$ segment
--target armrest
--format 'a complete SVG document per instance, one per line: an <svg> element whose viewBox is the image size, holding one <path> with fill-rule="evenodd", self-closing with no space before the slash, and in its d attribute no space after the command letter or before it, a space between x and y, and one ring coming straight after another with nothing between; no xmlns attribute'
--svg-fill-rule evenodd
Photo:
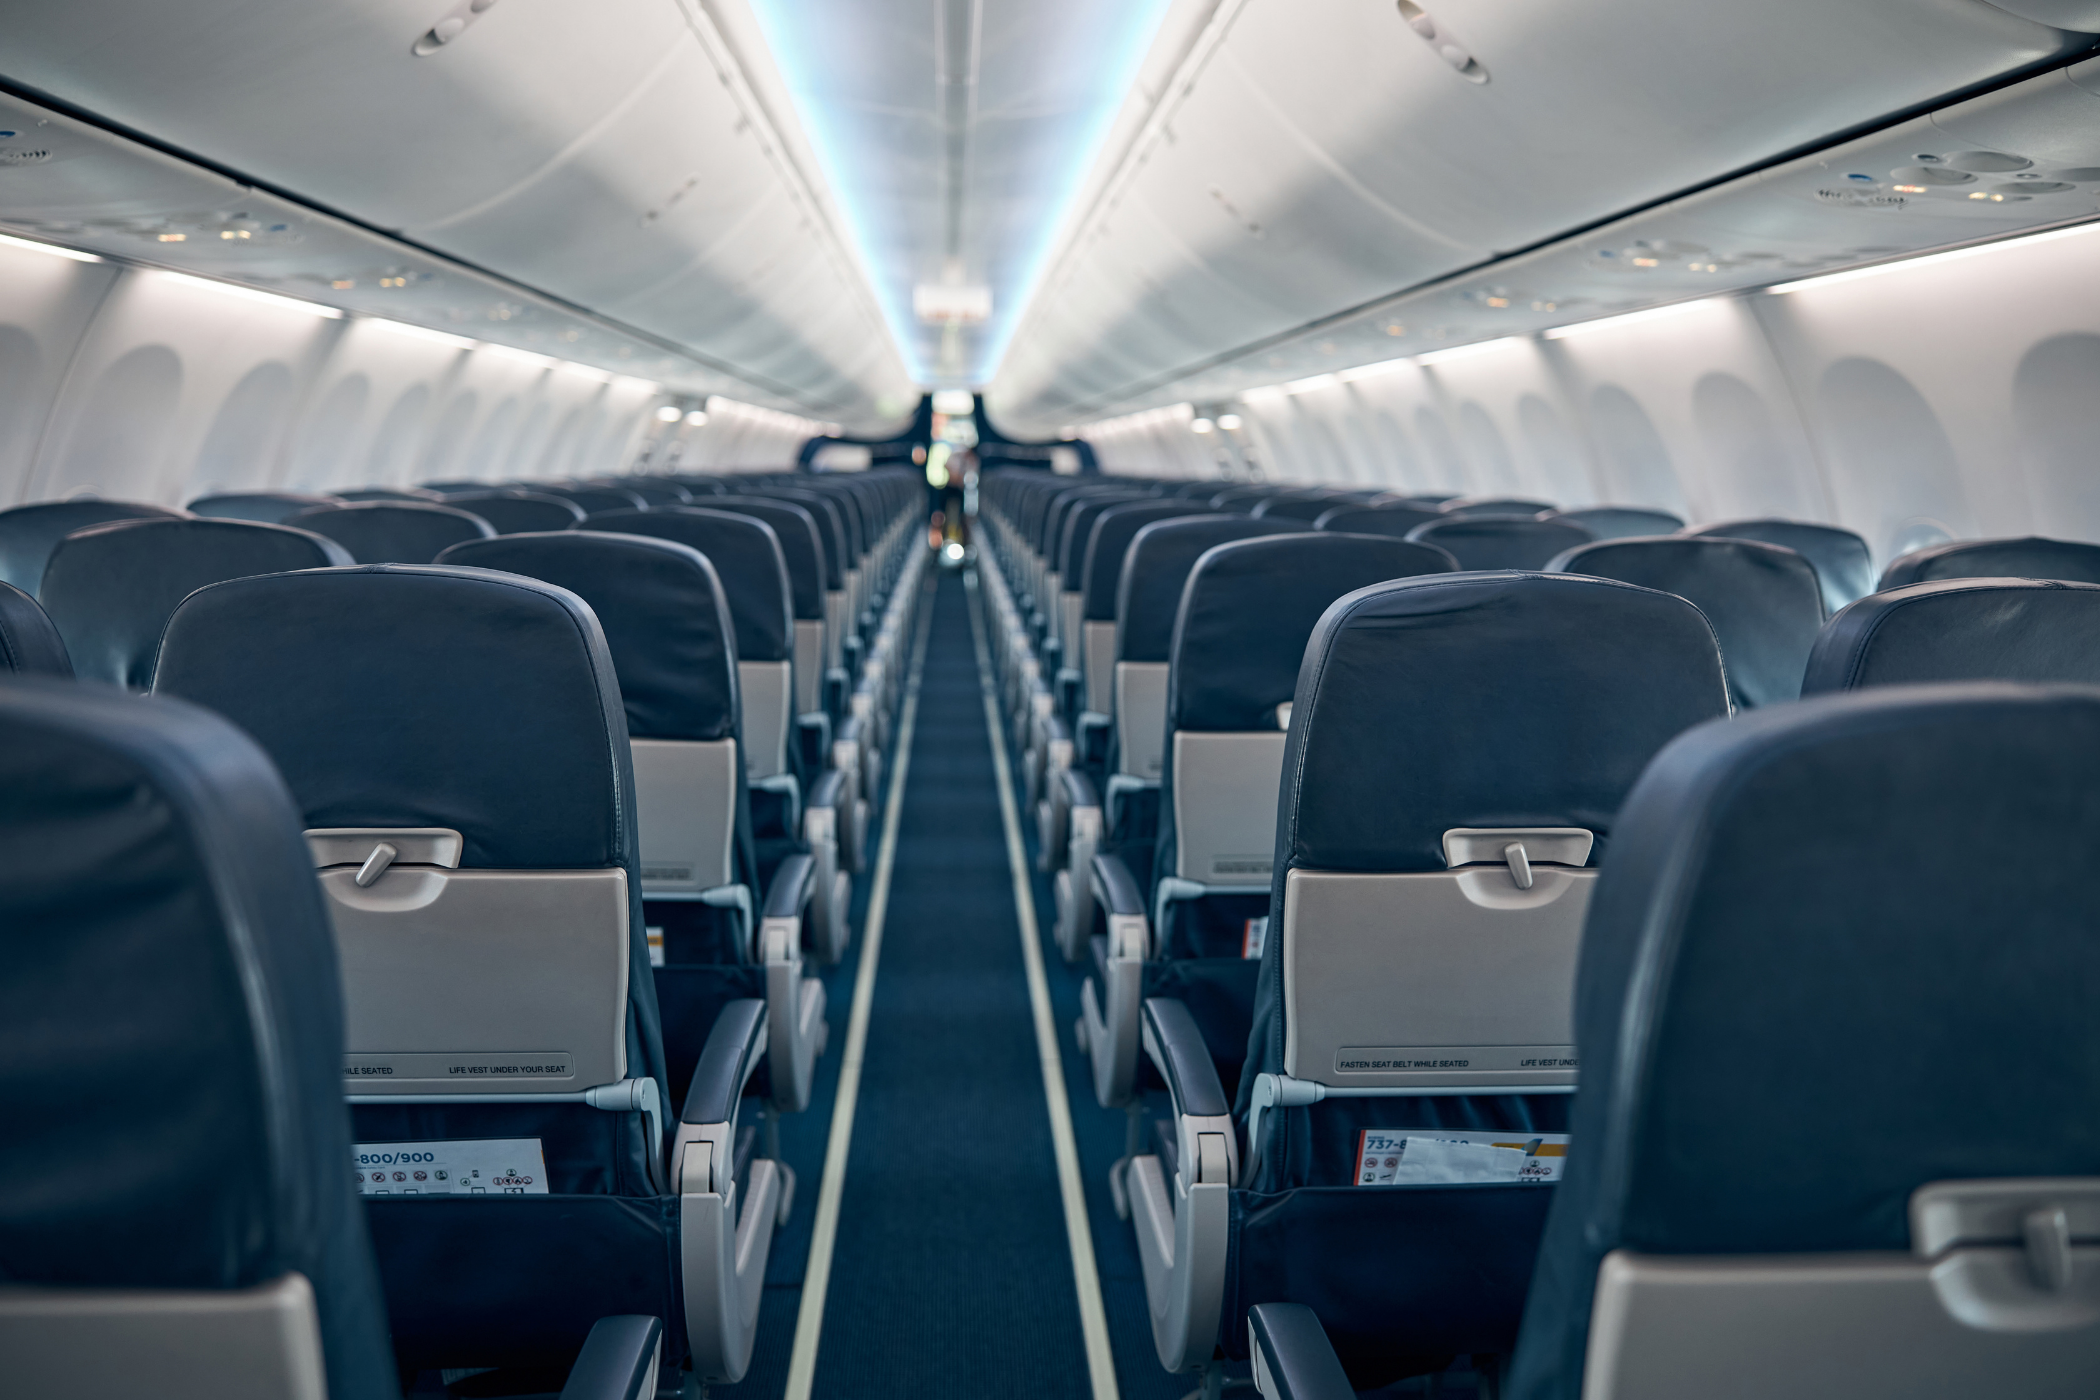
<svg viewBox="0 0 2100 1400"><path fill-rule="evenodd" d="M765 919L799 919L809 902L814 890L815 864L813 856L805 852L790 855L780 864L767 891L761 917Z"/></svg>
<svg viewBox="0 0 2100 1400"><path fill-rule="evenodd" d="M1232 1110L1199 1027L1183 1002L1166 998L1148 998L1144 1004L1144 1048L1167 1082L1176 1113L1188 1117L1217 1118L1226 1116Z"/></svg>
<svg viewBox="0 0 2100 1400"><path fill-rule="evenodd" d="M731 1001L719 1014L703 1048L680 1116L683 1124L717 1124L731 1121L744 1087L765 1052L767 1041L767 1009L765 1001L756 998Z"/></svg>
<svg viewBox="0 0 2100 1400"><path fill-rule="evenodd" d="M602 1317L593 1327L560 1393L559 1400L651 1400L654 1392L663 1327L658 1318L639 1315Z"/></svg>
<svg viewBox="0 0 2100 1400"><path fill-rule="evenodd" d="M1100 807L1100 800L1089 777L1078 769L1068 768L1059 773L1067 805L1072 809L1095 808Z"/></svg>
<svg viewBox="0 0 2100 1400"><path fill-rule="evenodd" d="M1267 1400L1355 1400L1356 1394L1315 1313L1303 1304L1272 1302L1253 1305L1248 1314L1249 1340L1257 1391Z"/></svg>
<svg viewBox="0 0 2100 1400"><path fill-rule="evenodd" d="M1092 865L1092 878L1095 895L1109 916L1145 917L1148 913L1142 888L1119 854L1101 853L1095 856Z"/></svg>
<svg viewBox="0 0 2100 1400"><path fill-rule="evenodd" d="M836 808L844 798L848 775L837 769L826 769L812 784L804 804L805 809L819 809Z"/></svg>

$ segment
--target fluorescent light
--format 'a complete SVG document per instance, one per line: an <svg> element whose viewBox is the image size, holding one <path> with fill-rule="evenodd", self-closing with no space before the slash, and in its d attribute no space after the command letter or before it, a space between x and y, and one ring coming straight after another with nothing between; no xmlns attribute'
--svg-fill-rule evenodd
<svg viewBox="0 0 2100 1400"><path fill-rule="evenodd" d="M48 254L69 260L88 263L98 263L104 260L92 253L6 235L0 235L0 245Z"/></svg>
<svg viewBox="0 0 2100 1400"><path fill-rule="evenodd" d="M1239 430L1242 425L1242 420L1239 415L1227 413L1219 416L1216 423L1219 428L1229 432Z"/></svg>
<svg viewBox="0 0 2100 1400"><path fill-rule="evenodd" d="M1665 319L1685 313L1719 304L1718 298L1703 298L1698 300L1682 302L1552 328L1544 332L1545 338L1553 340L1566 339L1598 330L1617 329L1643 322Z"/></svg>
<svg viewBox="0 0 2100 1400"><path fill-rule="evenodd" d="M669 424L678 422L682 415L676 406L667 404L657 409L655 415L658 421Z"/></svg>
<svg viewBox="0 0 2100 1400"><path fill-rule="evenodd" d="M1189 424L1191 431L1200 434L1209 434L1215 429L1212 419L1199 417L1192 420Z"/></svg>
<svg viewBox="0 0 2100 1400"><path fill-rule="evenodd" d="M975 408L975 396L969 389L939 389L932 394L932 407L935 412L952 417L970 414Z"/></svg>
<svg viewBox="0 0 2100 1400"><path fill-rule="evenodd" d="M709 420L706 411L697 409L686 413L683 418L686 425L695 427L702 426Z"/></svg>
<svg viewBox="0 0 2100 1400"><path fill-rule="evenodd" d="M1422 366L1433 366L1513 347L1524 342L1522 337L1504 337L1493 340L1478 342L1414 356L1416 363Z"/></svg>
<svg viewBox="0 0 2100 1400"><path fill-rule="evenodd" d="M1277 401L1288 396L1288 389L1284 386L1271 385L1244 390L1240 395L1241 403L1254 404Z"/></svg>
<svg viewBox="0 0 2100 1400"><path fill-rule="evenodd" d="M162 277L229 296L297 311L325 319L341 319L344 313L338 308L264 291L241 284L198 277L173 271L161 271Z"/></svg>
<svg viewBox="0 0 2100 1400"><path fill-rule="evenodd" d="M1282 386L1283 392L1293 395L1330 387L1339 382L1338 375L1331 373L1326 373L1288 382Z"/></svg>
<svg viewBox="0 0 2100 1400"><path fill-rule="evenodd" d="M1359 366L1339 372L1338 377L1341 382L1350 383L1390 373L1408 366L1410 362L1407 358L1400 358Z"/></svg>
<svg viewBox="0 0 2100 1400"><path fill-rule="evenodd" d="M367 319L369 323L395 334L436 344L459 350L472 350L478 343L473 339L385 318L372 317Z"/></svg>
<svg viewBox="0 0 2100 1400"><path fill-rule="evenodd" d="M1778 295L1872 277L1887 272L1908 270L2075 235L2094 232L2100 225L2091 221L2069 227L2002 239L1941 252L1898 259L1782 283L1764 288L1768 293Z"/></svg>
<svg viewBox="0 0 2100 1400"><path fill-rule="evenodd" d="M556 366L559 362L548 357L494 342L482 342L481 347L486 353L544 369Z"/></svg>

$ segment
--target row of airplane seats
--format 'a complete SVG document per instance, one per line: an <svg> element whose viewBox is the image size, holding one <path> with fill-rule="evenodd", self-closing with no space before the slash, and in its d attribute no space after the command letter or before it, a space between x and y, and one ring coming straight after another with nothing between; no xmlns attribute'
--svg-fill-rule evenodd
<svg viewBox="0 0 2100 1400"><path fill-rule="evenodd" d="M62 1377L83 1331L142 1356L190 1326L231 1394L398 1395L395 1377L468 1366L568 1378L575 1395L653 1394L658 1365L731 1382L749 1365L771 1237L791 1209L794 1177L778 1160L775 1114L803 1109L826 1038L823 986L803 969L840 957L874 769L896 703L926 571L908 475L870 472L847 482L746 477L701 498L768 517L688 506L701 482L621 495L616 515L569 514L565 529L499 535L483 518L430 500L272 501L290 524L89 500L0 511L0 567L38 585L48 609L12 583L0 595L10 781L10 839L78 839L78 848L5 882L7 915L48 926L57 955L9 984L11 1063L65 1068L46 1048L61 1026L96 1064L140 1066L84 1028L78 979L107 949L72 948L76 927L123 929L141 979L124 994L126 1035L170 958L202 961L155 1026L168 1054L136 1085L166 1128L216 1113L257 1163L211 1208L134 1254L134 1238L8 1268L14 1284L173 1288L185 1294L38 1294L4 1320L9 1361ZM855 657L852 675L827 677L837 712L803 715L796 771L768 773L776 825L756 826L746 774L754 718L783 768L783 713L827 687L794 677L798 624L810 658ZM386 512L415 518L389 540L422 548L431 519L474 524L438 561L364 563L307 523ZM826 637L815 514L769 500L791 489L857 526L836 582L854 588L853 646ZM80 1160L73 1113L20 1115L59 1174ZM138 872L120 833L141 820L162 854ZM198 1027L196 1005L245 995L248 1015ZM739 612L770 646L746 686ZM800 607L773 522L795 525ZM259 1055L266 1077L245 1101L229 1084ZM310 1151L355 1169L306 1171ZM207 1164L171 1151L176 1176ZM550 484L559 501L600 489ZM274 1022L304 1006L296 1037Z"/></svg>
<svg viewBox="0 0 2100 1400"><path fill-rule="evenodd" d="M1110 1184L1136 1235L1159 1360L1216 1387L1224 1360L1247 1357L1270 1400L1337 1399L1470 1356L1486 1393L1544 1397L1774 1394L1800 1365L1845 1365L1843 1307L1893 1309L1919 1347L1862 1392L1897 1396L1948 1366L1983 1379L2009 1366L2068 1396L2100 1360L2075 1326L2100 1294L2100 1181L2070 1179L2092 1148L2045 1100L2089 1091L2091 1037L2050 982L2087 976L2076 882L2022 883L2008 846L2027 793L2071 827L2094 827L2077 775L2047 771L2049 747L2097 735L2100 671L2100 546L2041 540L1952 542L1903 556L1876 578L1858 535L1805 521L1685 522L1646 508L1452 500L1002 472L988 476L980 578L1003 639L993 652L1033 795L1066 958L1091 965L1076 1031L1103 1107L1126 1113L1128 1150ZM2009 1110L1940 1027L1969 1040L2045 1001L2005 1042L2080 1062L2022 1084ZM1462 542L1550 539L1522 568L1471 568ZM1924 1034L1914 1067L1895 1077L1869 1047ZM2012 947L1994 954L1982 929L2004 920ZM1911 976L1913 935L1937 961ZM1818 1157L1818 1141L1876 1145Z"/></svg>

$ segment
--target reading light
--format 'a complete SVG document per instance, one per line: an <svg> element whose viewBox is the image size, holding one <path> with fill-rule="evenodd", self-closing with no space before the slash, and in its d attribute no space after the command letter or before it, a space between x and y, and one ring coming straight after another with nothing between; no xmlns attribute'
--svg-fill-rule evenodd
<svg viewBox="0 0 2100 1400"><path fill-rule="evenodd" d="M74 261L89 263L98 263L103 261L99 256L86 252L0 234L0 245L4 245L47 254Z"/></svg>
<svg viewBox="0 0 2100 1400"><path fill-rule="evenodd" d="M680 410L674 405L664 405L657 409L655 415L658 421L668 424L678 422L682 416Z"/></svg>
<svg viewBox="0 0 2100 1400"><path fill-rule="evenodd" d="M281 295L234 283L197 277L183 273L162 270L160 276L191 286L206 289L228 296L306 313L324 319L341 319L345 313L337 308Z"/></svg>
<svg viewBox="0 0 2100 1400"><path fill-rule="evenodd" d="M1191 431L1200 434L1208 434L1213 431L1214 425L1211 419L1198 417L1192 420L1189 425Z"/></svg>
<svg viewBox="0 0 2100 1400"><path fill-rule="evenodd" d="M685 425L695 427L702 426L709 420L706 411L696 409L684 414Z"/></svg>
<svg viewBox="0 0 2100 1400"><path fill-rule="evenodd" d="M1242 420L1239 415L1227 413L1219 416L1216 422L1219 428L1229 432L1239 430L1242 425Z"/></svg>

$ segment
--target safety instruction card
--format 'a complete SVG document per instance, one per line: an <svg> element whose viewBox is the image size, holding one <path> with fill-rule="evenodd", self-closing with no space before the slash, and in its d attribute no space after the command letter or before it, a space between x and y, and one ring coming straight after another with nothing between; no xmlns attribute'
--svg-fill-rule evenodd
<svg viewBox="0 0 2100 1400"><path fill-rule="evenodd" d="M547 1177L539 1138L359 1144L353 1148L354 1170L361 1195L467 1195L548 1194Z"/></svg>
<svg viewBox="0 0 2100 1400"><path fill-rule="evenodd" d="M1360 1185L1423 1185L1513 1183L1548 1184L1560 1178L1569 1139L1566 1135L1415 1129L1361 1129L1354 1181Z"/></svg>

